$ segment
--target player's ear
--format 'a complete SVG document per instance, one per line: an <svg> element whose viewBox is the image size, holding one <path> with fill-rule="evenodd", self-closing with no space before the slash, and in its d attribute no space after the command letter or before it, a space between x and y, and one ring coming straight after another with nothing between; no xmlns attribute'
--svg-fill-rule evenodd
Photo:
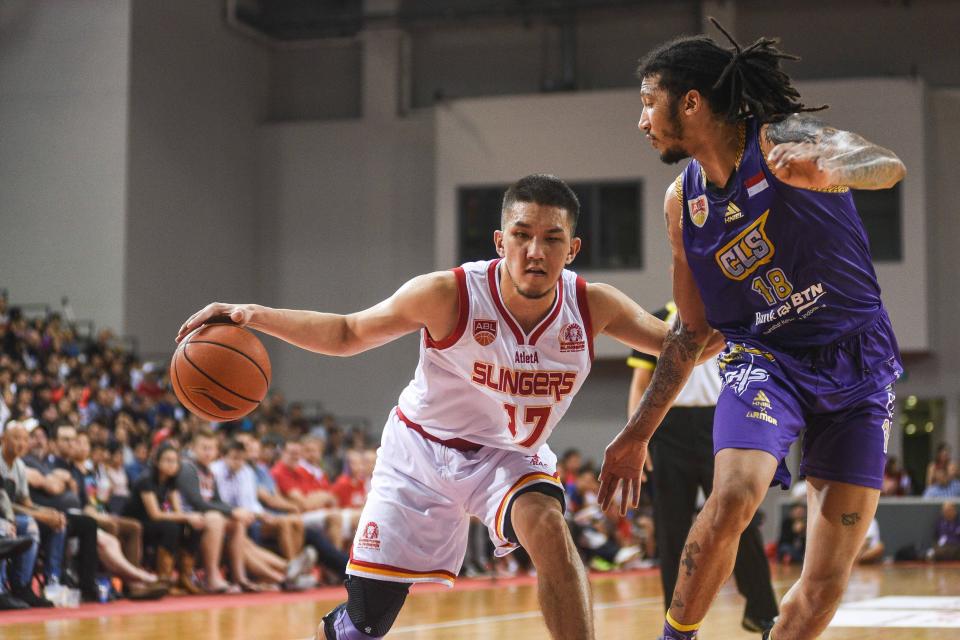
<svg viewBox="0 0 960 640"><path fill-rule="evenodd" d="M579 252L581 248L581 239L578 237L573 237L570 244L570 249L566 258L565 264L571 264Z"/></svg>
<svg viewBox="0 0 960 640"><path fill-rule="evenodd" d="M500 230L496 230L494 233L494 242L497 254L501 257L505 257L505 253L503 245L503 232Z"/></svg>
<svg viewBox="0 0 960 640"><path fill-rule="evenodd" d="M703 97L699 91L693 89L684 94L680 99L680 108L686 115L691 115L700 110L703 105Z"/></svg>

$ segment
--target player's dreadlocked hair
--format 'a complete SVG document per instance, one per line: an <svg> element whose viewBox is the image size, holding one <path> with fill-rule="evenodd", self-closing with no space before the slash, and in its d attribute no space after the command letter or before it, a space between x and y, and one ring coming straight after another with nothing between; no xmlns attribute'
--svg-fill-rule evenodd
<svg viewBox="0 0 960 640"><path fill-rule="evenodd" d="M638 78L659 74L659 84L676 99L693 89L700 92L709 102L713 111L731 123L752 115L763 123L780 121L792 113L823 110L828 106L807 107L799 101L800 95L791 82L790 78L780 67L780 59L799 60L797 56L784 53L776 48L777 39L762 37L745 48L741 47L712 16L711 21L733 45L733 49L724 49L707 36L688 36L677 38L658 47L641 60L637 72Z"/></svg>

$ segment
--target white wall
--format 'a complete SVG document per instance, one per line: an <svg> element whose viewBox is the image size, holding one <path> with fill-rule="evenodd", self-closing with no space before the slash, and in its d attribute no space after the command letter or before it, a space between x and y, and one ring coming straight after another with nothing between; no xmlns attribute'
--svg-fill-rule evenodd
<svg viewBox="0 0 960 640"><path fill-rule="evenodd" d="M0 5L0 228L0 286L10 288L12 302L42 302L58 306L61 296L70 296L76 316L95 320L97 324L118 328L123 324L126 135L130 28L130 0L1 0Z"/></svg>
<svg viewBox="0 0 960 640"><path fill-rule="evenodd" d="M437 108L436 266L455 264L457 247L456 193L459 186L510 182L527 173L550 172L570 181L640 178L644 181L643 249L645 269L610 272L582 272L586 278L612 283L650 309L658 308L671 295L668 271L670 256L662 221L663 192L684 165L665 166L636 130L640 102L638 89L603 92L457 100ZM929 344L926 316L926 219L924 165L924 88L918 81L880 79L800 83L798 87L808 104L830 103L833 107L823 116L833 125L854 130L898 153L911 171L903 186L904 260L899 263L878 264L877 273L903 350L925 351ZM605 339L597 344L599 356L625 356L626 349Z"/></svg>
<svg viewBox="0 0 960 640"><path fill-rule="evenodd" d="M130 67L129 184L124 300L127 332L138 336L145 353L170 353L177 328L192 311L213 300L242 301L255 298L259 274L256 130L267 109L268 57L262 46L227 29L222 22L222 2L186 0L134 0L132 15L132 47Z"/></svg>
<svg viewBox="0 0 960 640"><path fill-rule="evenodd" d="M320 123L270 124L261 128L259 139L262 226L259 241L264 246L262 300L270 305L344 313L366 308L387 297L408 278L433 269L433 120L427 111L404 119L376 121L360 120ZM378 431L403 386L411 379L417 359L417 338L410 336L381 349L349 359L324 358L272 341L268 344L275 371L275 387L284 390L290 399L319 400L336 414L367 417Z"/></svg>

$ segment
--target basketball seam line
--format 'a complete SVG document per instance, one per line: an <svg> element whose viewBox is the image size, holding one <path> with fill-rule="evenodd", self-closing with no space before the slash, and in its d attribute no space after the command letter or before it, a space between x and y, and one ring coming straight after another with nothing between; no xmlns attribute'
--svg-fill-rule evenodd
<svg viewBox="0 0 960 640"><path fill-rule="evenodd" d="M250 402L259 405L259 401L248 398L226 387L214 379L191 360L185 347L183 351L183 356L194 368L210 381L229 393L230 393L247 402Z"/></svg>
<svg viewBox="0 0 960 640"><path fill-rule="evenodd" d="M174 363L173 361L174 371L177 379L175 383L180 389L183 396L182 398L177 398L181 400L182 404L186 405L188 403L183 401L184 398L190 398L180 381L180 376L176 356L174 356ZM218 418L219 419L225 421L230 421L231 419L214 413L201 408L201 407L191 400L189 402L196 410ZM189 410L194 411L189 407L185 407Z"/></svg>
<svg viewBox="0 0 960 640"><path fill-rule="evenodd" d="M225 348L234 352L249 360L258 370L265 380L269 387L270 381L268 377L257 361L245 353L231 346L221 343L209 340L189 340L187 344L210 344Z"/></svg>

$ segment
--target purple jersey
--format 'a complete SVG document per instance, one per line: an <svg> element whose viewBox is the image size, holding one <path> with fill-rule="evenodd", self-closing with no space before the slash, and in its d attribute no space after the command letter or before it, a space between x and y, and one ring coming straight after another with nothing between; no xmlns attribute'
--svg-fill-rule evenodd
<svg viewBox="0 0 960 640"><path fill-rule="evenodd" d="M863 329L881 314L883 307L866 235L848 187L819 191L788 186L773 176L760 147L758 122L752 117L744 124L742 159L725 190L708 188L699 162L692 160L684 171L676 192L683 205L682 227L686 256L704 303L708 322L732 341L747 341L775 348L798 349L825 345Z"/></svg>

